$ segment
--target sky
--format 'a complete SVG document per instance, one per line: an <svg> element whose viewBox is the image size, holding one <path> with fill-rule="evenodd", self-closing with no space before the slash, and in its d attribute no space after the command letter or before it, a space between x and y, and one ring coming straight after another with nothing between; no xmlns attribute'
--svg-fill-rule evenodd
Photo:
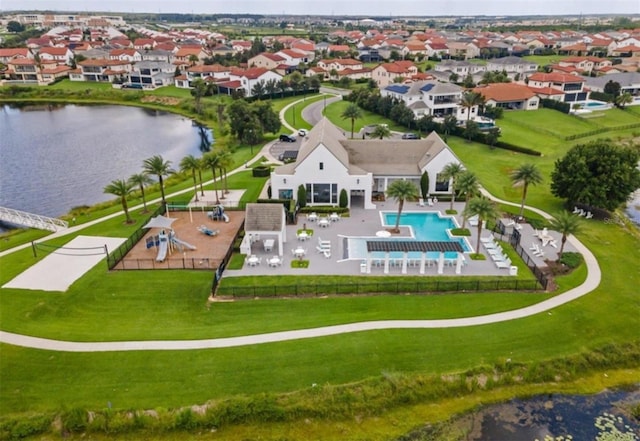
<svg viewBox="0 0 640 441"><path fill-rule="evenodd" d="M55 10L75 12L90 12L101 11L113 13L119 12L192 13L247 13L270 14L311 15L401 16L484 15L529 15L604 14L640 14L640 0L448 0L402 0L398 1L380 0L236 0L232 1L214 0L25 0L0 0L0 12L7 12L13 10Z"/></svg>

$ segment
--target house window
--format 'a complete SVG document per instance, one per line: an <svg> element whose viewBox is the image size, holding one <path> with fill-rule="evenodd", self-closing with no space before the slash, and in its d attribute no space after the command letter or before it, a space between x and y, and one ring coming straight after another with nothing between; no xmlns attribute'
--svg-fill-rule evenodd
<svg viewBox="0 0 640 441"><path fill-rule="evenodd" d="M338 197L337 188L337 184L321 183L316 183L312 184L306 184L307 198L307 203L314 204L336 204Z"/></svg>
<svg viewBox="0 0 640 441"><path fill-rule="evenodd" d="M324 169L324 165L323 162L320 162L319 165L319 170L323 170Z"/></svg>
<svg viewBox="0 0 640 441"><path fill-rule="evenodd" d="M444 192L449 191L449 179L444 179L442 173L438 173L436 176L435 189L435 191L440 192Z"/></svg>
<svg viewBox="0 0 640 441"><path fill-rule="evenodd" d="M293 199L293 190L291 189L283 189L279 190L279 199L282 199L289 200Z"/></svg>

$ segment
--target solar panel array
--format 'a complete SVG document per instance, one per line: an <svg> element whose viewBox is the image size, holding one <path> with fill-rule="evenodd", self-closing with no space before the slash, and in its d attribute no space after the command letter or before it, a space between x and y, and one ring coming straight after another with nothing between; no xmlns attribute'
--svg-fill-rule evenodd
<svg viewBox="0 0 640 441"><path fill-rule="evenodd" d="M370 252L457 252L462 253L464 250L459 242L441 241L367 241L367 251Z"/></svg>

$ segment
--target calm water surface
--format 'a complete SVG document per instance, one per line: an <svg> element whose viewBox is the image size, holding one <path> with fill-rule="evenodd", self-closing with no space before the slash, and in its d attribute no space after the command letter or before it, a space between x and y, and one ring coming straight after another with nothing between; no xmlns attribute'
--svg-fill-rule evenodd
<svg viewBox="0 0 640 441"><path fill-rule="evenodd" d="M174 169L178 169L180 160L187 155L201 156L201 138L198 127L192 125L192 121L183 117L151 110L122 106L84 106L69 105L50 108L46 106L19 109L8 106L0 107L0 206L8 207L47 216L58 216L68 213L74 206L87 205L113 199L113 195L103 194L103 188L115 179L127 179L133 174L142 172L142 160L158 154L171 161Z"/></svg>

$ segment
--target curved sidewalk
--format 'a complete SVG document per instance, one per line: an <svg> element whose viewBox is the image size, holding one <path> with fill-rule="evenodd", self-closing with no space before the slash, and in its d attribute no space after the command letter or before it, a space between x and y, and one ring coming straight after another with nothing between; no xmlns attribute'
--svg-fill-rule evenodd
<svg viewBox="0 0 640 441"><path fill-rule="evenodd" d="M491 324L528 317L551 310L574 300L592 291L600 284L601 272L595 256L579 241L572 236L568 239L584 257L588 270L587 278L581 285L555 297L524 308L481 316L451 319L431 320L396 320L361 322L349 324L235 337L195 340L137 341L113 342L72 342L33 337L0 331L0 342L29 348L68 352L154 351L165 350L186 350L226 348L310 338L323 337L356 332L390 329L426 329L464 327ZM516 206L520 205L492 197L496 201ZM543 211L527 207L547 217L551 216Z"/></svg>

